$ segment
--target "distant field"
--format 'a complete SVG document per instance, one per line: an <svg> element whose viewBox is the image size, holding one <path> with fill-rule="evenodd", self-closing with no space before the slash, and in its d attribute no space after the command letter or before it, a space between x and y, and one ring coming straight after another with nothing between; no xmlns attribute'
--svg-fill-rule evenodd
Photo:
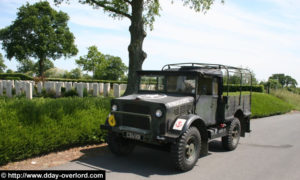
<svg viewBox="0 0 300 180"><path fill-rule="evenodd" d="M296 94L292 92L290 92L286 90L274 90L270 92L272 93L271 94L289 103L290 104L292 104L295 108L295 109L300 111L300 95L298 94Z"/></svg>

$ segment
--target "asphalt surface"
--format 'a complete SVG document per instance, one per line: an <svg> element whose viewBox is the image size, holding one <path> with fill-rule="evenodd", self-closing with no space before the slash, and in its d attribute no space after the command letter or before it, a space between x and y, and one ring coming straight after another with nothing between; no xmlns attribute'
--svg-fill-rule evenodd
<svg viewBox="0 0 300 180"><path fill-rule="evenodd" d="M229 180L287 180L300 179L300 112L296 112L288 114L252 120L251 125L252 133L241 139L238 147L235 151L227 152L223 150L219 140L214 140L210 142L209 149L209 155L199 159L197 164L191 171L183 173L178 173L172 166L169 153L140 147L136 148L133 154L128 157L117 157L110 153L107 147L97 148L84 151L84 156L79 159L60 166L51 168L57 170L85 170L102 169L106 170L106 179L120 179L124 180L149 179L166 179L170 180L183 179L193 180L191 179L212 180L216 179Z"/></svg>

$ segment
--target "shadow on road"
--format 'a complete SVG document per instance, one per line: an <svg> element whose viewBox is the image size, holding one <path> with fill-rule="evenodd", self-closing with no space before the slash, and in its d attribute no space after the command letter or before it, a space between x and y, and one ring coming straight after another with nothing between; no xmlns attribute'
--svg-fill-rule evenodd
<svg viewBox="0 0 300 180"><path fill-rule="evenodd" d="M218 153L221 152L228 152L223 148L222 143L220 140L213 140L209 142L209 151Z"/></svg>
<svg viewBox="0 0 300 180"><path fill-rule="evenodd" d="M174 169L170 160L170 153L166 152L150 149L142 147L137 147L131 155L126 157L119 157L112 154L107 146L103 147L85 150L81 150L85 155L76 160L79 164L107 170L107 172L113 171L114 172L127 173L131 173L146 177L156 174L160 175L164 175L177 174L178 172Z"/></svg>
<svg viewBox="0 0 300 180"><path fill-rule="evenodd" d="M79 164L97 169L104 169L109 173L110 171L114 172L127 173L131 173L136 174L140 176L148 177L152 175L172 175L181 173L175 170L172 162L170 153L142 147L137 146L133 153L129 156L125 157L119 157L112 154L107 146L102 146L104 147L99 147L80 151L84 153L84 155L75 161ZM215 142L210 142L209 150L213 152L223 152L222 148L218 141L213 141ZM198 160L201 161L201 158Z"/></svg>

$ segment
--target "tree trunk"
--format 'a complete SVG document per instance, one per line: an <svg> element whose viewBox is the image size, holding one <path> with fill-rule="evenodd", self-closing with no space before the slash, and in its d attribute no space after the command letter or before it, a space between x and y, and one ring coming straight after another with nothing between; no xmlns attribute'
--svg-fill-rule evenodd
<svg viewBox="0 0 300 180"><path fill-rule="evenodd" d="M44 57L40 57L39 60L39 76L42 77L44 76L44 66L45 58Z"/></svg>
<svg viewBox="0 0 300 180"><path fill-rule="evenodd" d="M136 71L142 70L142 65L147 55L142 49L143 43L144 38L146 37L146 33L144 30L143 12L144 4L144 0L132 0L132 10L131 25L129 29L131 37L131 39L130 44L128 48L129 54L129 64L128 83L127 88L125 92L125 95L136 93L138 89L138 77Z"/></svg>

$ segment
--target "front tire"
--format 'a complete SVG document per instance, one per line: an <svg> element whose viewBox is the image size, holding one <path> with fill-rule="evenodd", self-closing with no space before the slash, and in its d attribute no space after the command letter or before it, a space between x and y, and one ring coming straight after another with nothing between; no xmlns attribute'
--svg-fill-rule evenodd
<svg viewBox="0 0 300 180"><path fill-rule="evenodd" d="M222 137L222 142L223 148L229 151L231 151L237 148L239 142L241 131L241 127L239 119L235 118L230 124L229 131L227 136Z"/></svg>
<svg viewBox="0 0 300 180"><path fill-rule="evenodd" d="M182 171L187 171L192 169L197 162L199 157L201 146L201 136L198 129L195 127L191 127L180 137L178 142L174 144L172 144L171 151L173 161L175 164L176 168Z"/></svg>
<svg viewBox="0 0 300 180"><path fill-rule="evenodd" d="M108 134L108 142L107 142L110 149L112 153L118 156L126 156L130 154L131 154L135 147L135 143L130 140L129 140L117 135L117 134L110 132Z"/></svg>

